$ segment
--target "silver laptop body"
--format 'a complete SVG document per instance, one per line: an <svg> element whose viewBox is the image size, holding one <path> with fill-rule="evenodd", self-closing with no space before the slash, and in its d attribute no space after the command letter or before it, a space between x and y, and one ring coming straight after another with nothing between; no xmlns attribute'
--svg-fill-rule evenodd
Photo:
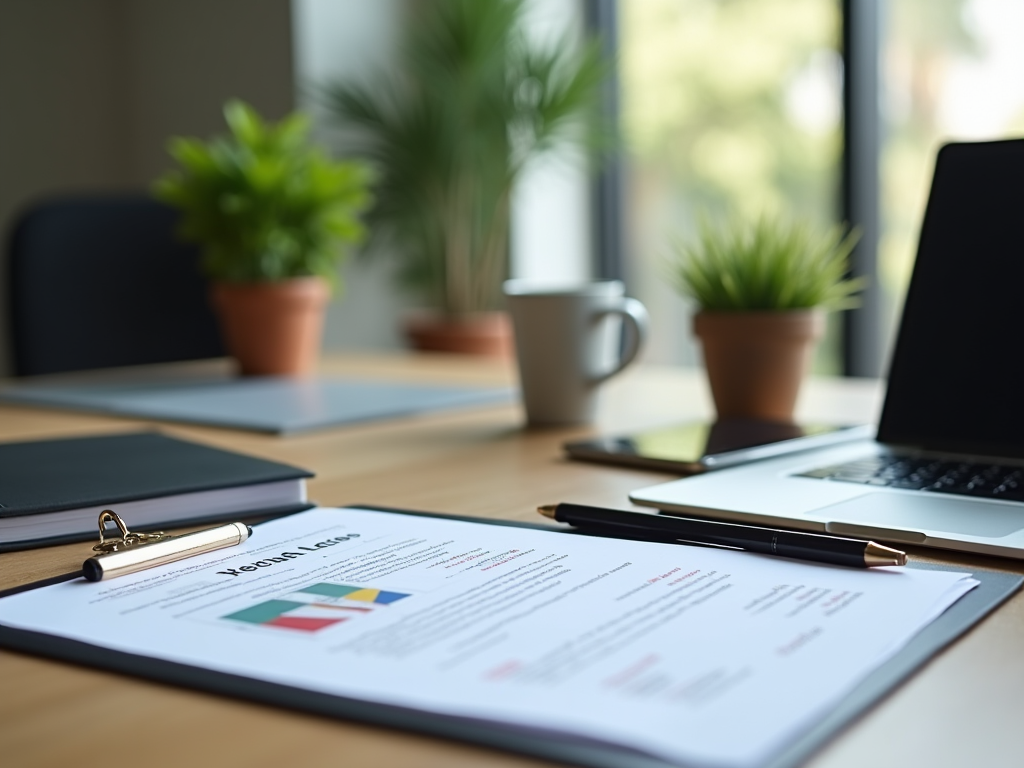
<svg viewBox="0 0 1024 768"><path fill-rule="evenodd" d="M1008 141L948 144L939 153L914 270L895 348L877 438L770 459L638 490L629 496L634 503L688 514L810 530L878 540L1024 558L1024 139Z"/></svg>

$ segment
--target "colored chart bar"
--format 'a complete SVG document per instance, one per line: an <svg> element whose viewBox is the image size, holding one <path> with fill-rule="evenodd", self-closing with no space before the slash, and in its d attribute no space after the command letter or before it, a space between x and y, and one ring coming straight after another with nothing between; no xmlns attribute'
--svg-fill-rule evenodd
<svg viewBox="0 0 1024 768"><path fill-rule="evenodd" d="M372 612L373 608L318 601L314 602L282 599L268 600L222 617L229 620L264 626L269 626L309 632L314 632L350 619L352 613L363 613ZM301 595L316 595L322 600L328 599L358 602L368 604L386 605L405 598L409 594L355 586L323 583L318 583L303 588L292 594L302 600Z"/></svg>
<svg viewBox="0 0 1024 768"><path fill-rule="evenodd" d="M265 624L271 622L286 612L299 608L304 607L303 603L281 600L270 600L250 607L223 617L232 620L256 624Z"/></svg>
<svg viewBox="0 0 1024 768"><path fill-rule="evenodd" d="M389 604L409 596L407 593L392 592L376 589L326 583L318 583L301 589L299 592L364 602L371 602L381 604Z"/></svg>
<svg viewBox="0 0 1024 768"><path fill-rule="evenodd" d="M269 626L279 627L309 632L314 632L329 626L340 623L346 620L345 618L329 619L295 616L280 616L266 623Z"/></svg>

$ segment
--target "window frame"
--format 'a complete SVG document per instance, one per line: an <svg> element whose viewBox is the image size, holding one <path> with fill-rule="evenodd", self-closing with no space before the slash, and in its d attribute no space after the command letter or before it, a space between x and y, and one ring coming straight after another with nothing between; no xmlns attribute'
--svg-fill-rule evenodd
<svg viewBox="0 0 1024 768"><path fill-rule="evenodd" d="M841 313L841 349L842 371L845 376L877 377L882 375L881 344L882 300L878 274L878 243L880 231L880 159L881 136L879 68L880 64L881 17L879 0L840 0L841 34L839 49L842 59L842 142L838 196L840 220L858 229L862 236L851 256L851 274L867 277L868 285L860 297L859 307ZM625 180L624 157L615 151L595 174L591 193L594 243L594 274L601 279L624 279L626 253ZM583 0L587 30L598 37L611 73L604 87L602 109L606 118L618 131L621 104L619 79L616 62L619 46L618 0Z"/></svg>

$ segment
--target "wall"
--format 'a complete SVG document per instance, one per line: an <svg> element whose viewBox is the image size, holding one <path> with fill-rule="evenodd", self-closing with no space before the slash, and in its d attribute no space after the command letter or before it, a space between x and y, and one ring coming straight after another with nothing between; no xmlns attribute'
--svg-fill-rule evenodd
<svg viewBox="0 0 1024 768"><path fill-rule="evenodd" d="M407 0L295 0L293 5L295 64L299 105L313 113L318 137L330 146L344 153L344 138L332 122L317 95L317 90L334 81L364 80L389 67L399 44L399 32ZM325 329L324 347L329 349L352 348L396 349L405 346L399 326L401 315L417 300L396 290L392 278L393 266L386 253L371 253L352 260L342 266L342 293L330 306Z"/></svg>
<svg viewBox="0 0 1024 768"><path fill-rule="evenodd" d="M124 113L129 122L128 157L132 182L146 184L171 165L165 146L169 135L196 135L205 137L225 130L221 107L228 98L238 97L252 104L265 117L276 120L295 109L295 98L290 1L282 0L120 0L126 48L124 82L128 101Z"/></svg>
<svg viewBox="0 0 1024 768"><path fill-rule="evenodd" d="M34 198L68 190L143 189L169 164L164 148L168 136L181 133L205 136L222 130L221 104L230 96L242 96L270 117L279 117L294 108L290 1L284 0L5 0L0 5L0 229L6 241L15 212ZM0 376L9 371L5 270L0 267Z"/></svg>
<svg viewBox="0 0 1024 768"><path fill-rule="evenodd" d="M126 176L119 152L121 133L111 125L110 116L119 110L117 8L111 0L82 0L76 3L53 0L12 0L0 4L0 227L5 243L13 214L28 200L51 191L72 187L109 187L124 184ZM0 374L6 373L9 364L6 287L0 283ZM6 271L0 268L0 282Z"/></svg>
<svg viewBox="0 0 1024 768"><path fill-rule="evenodd" d="M337 145L337 137L315 99L315 87L333 78L365 78L393 62L407 0L1 0L0 5L0 230L6 238L15 212L33 198L66 190L143 189L171 163L164 149L169 135L207 136L224 131L220 106L230 97L243 97L269 118L278 118L299 105L316 113L318 137ZM528 173L515 193L511 241L513 275L550 281L584 279L591 274L588 180L585 168L568 158L547 158ZM400 317L417 300L396 290L387 258L357 259L343 267L343 294L330 306L325 347L391 349L405 346L399 330ZM530 0L529 29L538 39L582 32L579 0ZM0 263L0 376L9 372L4 271Z"/></svg>
<svg viewBox="0 0 1024 768"><path fill-rule="evenodd" d="M526 169L514 192L512 208L510 270L513 276L543 283L571 283L589 279L594 275L591 216L590 177L586 161L570 152L564 151L540 158ZM526 30L533 40L543 45L564 39L582 39L584 24L581 2L574 0L532 0L527 5Z"/></svg>

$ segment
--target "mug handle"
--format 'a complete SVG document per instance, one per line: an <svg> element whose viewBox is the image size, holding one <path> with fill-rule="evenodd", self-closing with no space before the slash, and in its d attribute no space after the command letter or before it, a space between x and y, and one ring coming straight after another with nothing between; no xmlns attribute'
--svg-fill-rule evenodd
<svg viewBox="0 0 1024 768"><path fill-rule="evenodd" d="M632 298L624 298L621 307L600 312L597 317L616 314L622 316L625 321L626 331L626 346L617 365L611 371L592 378L591 383L598 384L617 374L633 361L641 349L646 339L649 325L649 315L645 307L639 300Z"/></svg>

